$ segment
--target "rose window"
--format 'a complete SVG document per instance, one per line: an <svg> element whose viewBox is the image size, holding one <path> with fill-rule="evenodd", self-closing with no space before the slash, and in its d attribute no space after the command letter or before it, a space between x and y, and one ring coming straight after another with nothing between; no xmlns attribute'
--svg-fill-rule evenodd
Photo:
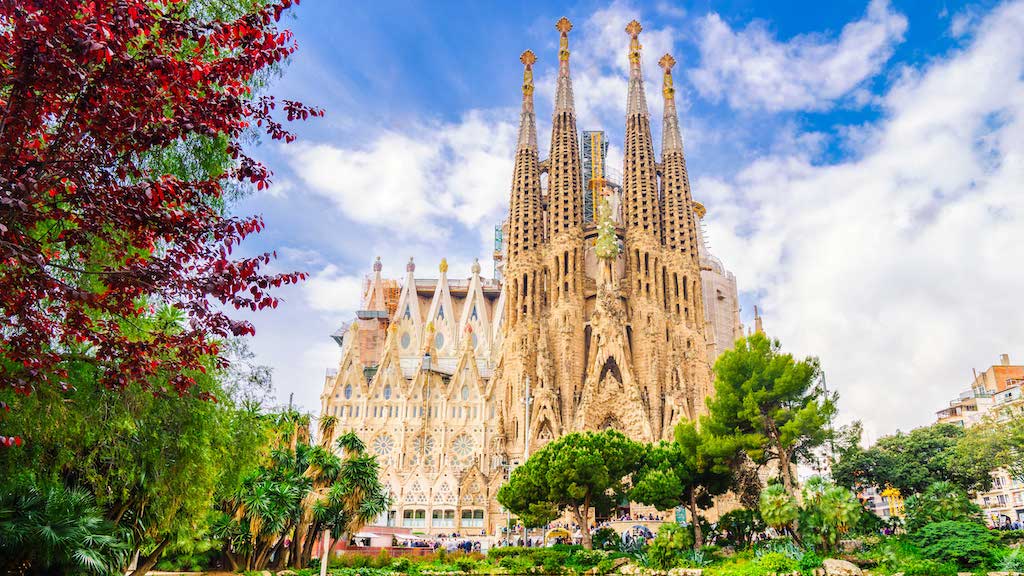
<svg viewBox="0 0 1024 576"><path fill-rule="evenodd" d="M375 438L373 442L373 450L378 456L389 457L393 452L395 444L393 439L388 435L384 434Z"/></svg>
<svg viewBox="0 0 1024 576"><path fill-rule="evenodd" d="M453 451L461 457L465 457L471 454L475 448L475 443L471 437L465 434L462 434L453 441Z"/></svg>

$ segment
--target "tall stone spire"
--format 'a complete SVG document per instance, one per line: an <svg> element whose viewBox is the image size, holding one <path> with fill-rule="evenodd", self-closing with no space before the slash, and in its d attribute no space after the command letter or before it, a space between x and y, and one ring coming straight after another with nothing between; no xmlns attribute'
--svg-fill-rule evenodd
<svg viewBox="0 0 1024 576"><path fill-rule="evenodd" d="M662 181L663 223L664 243L671 251L678 251L694 261L698 261L696 221L686 166L681 135L675 101L671 70L676 61L670 54L666 54L658 61L664 71L662 92L664 100L663 137L662 152L663 174Z"/></svg>
<svg viewBox="0 0 1024 576"><path fill-rule="evenodd" d="M644 92L640 56L642 47L639 42L638 34L643 30L641 24L634 19L626 26L626 31L630 36L630 47L629 54L630 68L627 109L627 115L640 114L649 115Z"/></svg>
<svg viewBox="0 0 1024 576"><path fill-rule="evenodd" d="M566 111L573 112L574 105L573 94L569 70L569 59L570 53L568 47L568 33L573 27L571 22L567 18L563 17L556 22L556 28L560 33L559 68L559 73L557 83L555 106L555 113Z"/></svg>
<svg viewBox="0 0 1024 576"><path fill-rule="evenodd" d="M535 54L530 50L526 50L520 55L520 60L524 65L524 78L522 88L522 103L518 145L519 149L528 148L537 149L537 142L536 123L533 94L534 90L532 65L537 61Z"/></svg>
<svg viewBox="0 0 1024 576"><path fill-rule="evenodd" d="M560 34L559 68L555 106L553 115L550 154L549 187L550 237L555 238L563 232L581 230L582 222L582 202L583 198L581 161L578 140L569 65L568 33L572 28L571 22L563 17L555 25Z"/></svg>
<svg viewBox="0 0 1024 576"><path fill-rule="evenodd" d="M660 240L660 205L658 198L656 170L648 110L644 94L640 57L641 46L638 37L642 27L635 19L625 28L631 39L629 53L630 71L625 138L625 148L623 178L625 218L628 232L646 233Z"/></svg>
<svg viewBox="0 0 1024 576"><path fill-rule="evenodd" d="M523 52L520 59L524 66L522 106L519 134L511 191L509 225L509 268L513 267L519 256L538 247L542 239L542 219L540 197L540 172L533 95L534 90L532 66L536 61L536 57L531 50Z"/></svg>

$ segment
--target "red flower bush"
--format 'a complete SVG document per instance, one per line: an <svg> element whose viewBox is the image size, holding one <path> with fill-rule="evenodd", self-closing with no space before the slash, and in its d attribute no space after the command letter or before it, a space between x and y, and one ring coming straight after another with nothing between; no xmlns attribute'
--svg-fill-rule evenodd
<svg viewBox="0 0 1024 576"><path fill-rule="evenodd" d="M252 324L229 317L225 308L256 310L279 305L270 289L303 280L303 273L269 274L263 270L275 255L267 253L245 258L231 256L240 241L264 227L259 217L237 218L226 214L224 191L231 182L261 189L269 184L270 171L243 153L239 138L259 126L275 139L290 141L294 138L273 115L276 103L272 97L252 95L254 76L285 59L296 47L290 32L278 29L277 20L293 1L280 0L231 21L195 17L187 4L166 0L16 0L0 2L0 323L0 387L28 394L42 386L67 387L72 368L86 363L106 386L120 389L132 383L167 382L166 391L186 392L211 357L219 359L218 339L255 333ZM220 151L227 170L167 170L162 160L169 150L187 151L204 146ZM323 115L321 110L286 100L281 104L289 121Z"/></svg>

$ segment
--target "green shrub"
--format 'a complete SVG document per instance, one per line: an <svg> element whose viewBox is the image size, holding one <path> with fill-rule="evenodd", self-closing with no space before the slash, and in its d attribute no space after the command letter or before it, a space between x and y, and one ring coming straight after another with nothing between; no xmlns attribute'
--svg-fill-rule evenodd
<svg viewBox="0 0 1024 576"><path fill-rule="evenodd" d="M523 547L496 547L490 549L487 553L487 557L492 560L498 561L506 557L519 556L525 554L529 554L532 549Z"/></svg>
<svg viewBox="0 0 1024 576"><path fill-rule="evenodd" d="M508 572L514 574L519 574L528 572L533 566L533 564L528 556L520 555L508 555L500 558L498 562L499 566Z"/></svg>
<svg viewBox="0 0 1024 576"><path fill-rule="evenodd" d="M887 522L872 511L864 508L857 522L853 527L851 531L853 534L861 536L876 536L887 526Z"/></svg>
<svg viewBox="0 0 1024 576"><path fill-rule="evenodd" d="M737 509L722 515L718 523L718 528L725 538L725 542L737 548L746 548L750 544L753 534L764 531L765 525L758 510L742 509Z"/></svg>
<svg viewBox="0 0 1024 576"><path fill-rule="evenodd" d="M390 567L394 570L398 572L404 573L408 573L412 565L412 561L407 557L397 557L392 560Z"/></svg>
<svg viewBox="0 0 1024 576"><path fill-rule="evenodd" d="M986 565L992 561L999 548L997 535L984 526L972 522L954 521L944 521L926 525L918 530L913 536L914 541L920 548L925 557L935 560L955 563L961 566L970 567Z"/></svg>
<svg viewBox="0 0 1024 576"><path fill-rule="evenodd" d="M687 567L701 568L712 564L713 552L708 549L714 547L703 547L699 550L689 550L683 555L682 562Z"/></svg>
<svg viewBox="0 0 1024 576"><path fill-rule="evenodd" d="M605 527L596 531L592 538L593 548L603 550L618 550L621 540L619 535L613 528Z"/></svg>
<svg viewBox="0 0 1024 576"><path fill-rule="evenodd" d="M370 560L368 566L375 568L382 568L390 566L392 559L388 551L384 549L381 549L377 556Z"/></svg>
<svg viewBox="0 0 1024 576"><path fill-rule="evenodd" d="M755 561L751 561L745 558L738 558L734 562L718 566L714 566L704 569L704 574L711 576L766 576L769 572Z"/></svg>
<svg viewBox="0 0 1024 576"><path fill-rule="evenodd" d="M754 554L757 559L769 553L779 553L799 563L805 553L805 551L798 546L789 538L778 538L758 545L754 549Z"/></svg>
<svg viewBox="0 0 1024 576"><path fill-rule="evenodd" d="M935 482L925 492L911 496L905 502L905 517L904 524L908 533L912 534L926 525L947 521L970 522L983 524L981 509L969 499L965 492L949 482Z"/></svg>
<svg viewBox="0 0 1024 576"><path fill-rule="evenodd" d="M999 532L1001 540L1005 545L1015 545L1024 542L1024 530L1004 530Z"/></svg>
<svg viewBox="0 0 1024 576"><path fill-rule="evenodd" d="M995 561L993 565L1000 571L1007 572L1024 572L1024 553L1018 548L1013 548L1009 549L1002 549L996 555Z"/></svg>
<svg viewBox="0 0 1024 576"><path fill-rule="evenodd" d="M655 568L666 570L673 568L679 563L686 551L692 548L694 542L692 537L687 529L674 523L662 525L656 536L648 547L649 563Z"/></svg>
<svg viewBox="0 0 1024 576"><path fill-rule="evenodd" d="M766 572L788 573L796 570L798 564L796 560L780 552L770 552L763 555L757 559L757 565Z"/></svg>
<svg viewBox="0 0 1024 576"><path fill-rule="evenodd" d="M811 574L814 569L819 568L823 565L823 557L812 551L804 553L797 563L797 567L802 574Z"/></svg>
<svg viewBox="0 0 1024 576"><path fill-rule="evenodd" d="M557 546L550 548L541 548L533 549L533 553L530 555L533 565L543 567L545 573L553 574L559 573L568 560L571 551L566 549L562 546Z"/></svg>
<svg viewBox="0 0 1024 576"><path fill-rule="evenodd" d="M390 576L396 573L390 569L380 568L372 568L364 567L362 568L347 567L333 568L328 571L331 576Z"/></svg>
<svg viewBox="0 0 1024 576"><path fill-rule="evenodd" d="M941 562L928 559L918 558L909 560L900 565L898 569L906 576L957 576L959 568L954 564Z"/></svg>
<svg viewBox="0 0 1024 576"><path fill-rule="evenodd" d="M585 571L596 566L602 561L609 556L608 552L601 550L587 550L580 548L571 552L567 566L579 572Z"/></svg>

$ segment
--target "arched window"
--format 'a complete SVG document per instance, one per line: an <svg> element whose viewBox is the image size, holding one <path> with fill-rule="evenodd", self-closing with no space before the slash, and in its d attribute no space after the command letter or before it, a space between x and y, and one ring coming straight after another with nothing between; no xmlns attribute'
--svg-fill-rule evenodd
<svg viewBox="0 0 1024 576"><path fill-rule="evenodd" d="M389 383L388 385L386 385L383 391L384 399L387 400L391 398L392 393L392 389Z"/></svg>
<svg viewBox="0 0 1024 576"><path fill-rule="evenodd" d="M460 392L462 400L468 400L470 395L470 391L468 386L467 385L463 385Z"/></svg>
<svg viewBox="0 0 1024 576"><path fill-rule="evenodd" d="M352 395L352 388L351 383L344 388L344 395L345 399L350 399Z"/></svg>

